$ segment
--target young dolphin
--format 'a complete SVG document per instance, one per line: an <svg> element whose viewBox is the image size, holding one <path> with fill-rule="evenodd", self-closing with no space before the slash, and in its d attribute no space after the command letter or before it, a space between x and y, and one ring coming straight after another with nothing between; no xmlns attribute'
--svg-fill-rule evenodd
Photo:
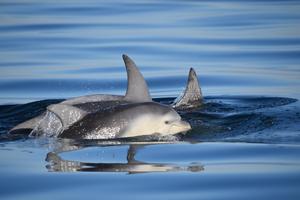
<svg viewBox="0 0 300 200"><path fill-rule="evenodd" d="M163 135L170 135L188 131L191 127L188 122L183 121L177 112L169 106L153 102L138 102L134 103L126 103L104 108L94 113L90 113L82 116L79 120L69 126L68 121L69 117L64 115L62 105L57 106L55 105L48 107L48 110L54 113L62 122L63 126L63 130L59 135L59 137L67 138L82 139L105 139L129 137L158 134Z"/></svg>
<svg viewBox="0 0 300 200"><path fill-rule="evenodd" d="M49 106L47 113L20 124L11 130L12 133L22 129L27 130L33 128L35 133L48 132L47 135L54 136L73 138L91 139L129 137L143 135L151 135L157 133L164 135L174 134L186 131L191 128L189 124L181 120L181 118L171 107L152 102L146 82L133 61L128 56L124 55L123 56L127 72L128 82L126 96L110 95L95 95L85 96L64 101L59 104ZM58 123L53 114L58 118L61 123ZM33 123L35 128L32 127Z"/></svg>

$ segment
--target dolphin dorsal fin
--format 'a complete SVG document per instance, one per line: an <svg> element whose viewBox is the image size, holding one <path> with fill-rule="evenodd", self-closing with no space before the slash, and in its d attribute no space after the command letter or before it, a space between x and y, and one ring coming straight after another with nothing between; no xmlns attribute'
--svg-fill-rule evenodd
<svg viewBox="0 0 300 200"><path fill-rule="evenodd" d="M127 75L127 89L126 94L124 99L127 101L134 102L148 102L152 101L152 99L149 93L148 87L146 82L142 74L141 74L133 60L125 54L122 56L126 67Z"/></svg>
<svg viewBox="0 0 300 200"><path fill-rule="evenodd" d="M178 108L194 108L200 106L202 103L203 98L201 90L195 70L192 68L190 68L187 84L183 94L174 100L173 107Z"/></svg>
<svg viewBox="0 0 300 200"><path fill-rule="evenodd" d="M62 124L64 129L68 128L71 125L84 117L84 116L88 113L76 107L70 105L58 104L53 104L49 106L48 105L47 110L55 114L60 120Z"/></svg>

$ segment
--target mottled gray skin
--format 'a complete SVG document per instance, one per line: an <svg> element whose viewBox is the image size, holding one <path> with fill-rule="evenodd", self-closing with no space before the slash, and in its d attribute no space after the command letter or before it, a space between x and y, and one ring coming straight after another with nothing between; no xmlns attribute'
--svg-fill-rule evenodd
<svg viewBox="0 0 300 200"><path fill-rule="evenodd" d="M141 116L149 113L156 114L160 116L172 111L170 107L160 104L153 102L148 102L144 103L125 104L104 108L99 112L92 113L87 115L81 120L75 123L70 127L62 132L59 137L66 138L82 139L86 139L87 135L91 133L100 135L103 134L101 131L98 132L94 130L113 129L117 130L114 133L116 138L122 137L128 128L135 120Z"/></svg>

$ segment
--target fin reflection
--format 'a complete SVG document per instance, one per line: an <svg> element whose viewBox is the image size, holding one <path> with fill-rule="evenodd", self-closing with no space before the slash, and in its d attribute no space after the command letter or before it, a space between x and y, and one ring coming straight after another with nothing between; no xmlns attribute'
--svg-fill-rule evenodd
<svg viewBox="0 0 300 200"><path fill-rule="evenodd" d="M76 161L66 160L62 159L58 154L59 153L49 152L47 155L46 160L49 164L45 167L51 172L118 172L131 174L142 173L165 172L180 172L184 171L191 172L199 172L204 170L203 166L196 163L192 163L187 165L169 164L163 163L150 163L138 161L134 158L137 151L144 146L130 145L127 154L127 163L106 163L108 162L100 163L93 163Z"/></svg>

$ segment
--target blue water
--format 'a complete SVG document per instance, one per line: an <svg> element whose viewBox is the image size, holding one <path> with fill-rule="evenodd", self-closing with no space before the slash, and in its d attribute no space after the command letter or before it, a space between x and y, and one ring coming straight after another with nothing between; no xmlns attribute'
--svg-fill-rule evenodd
<svg viewBox="0 0 300 200"><path fill-rule="evenodd" d="M167 103L180 94L185 86L189 68L193 67L196 71L205 97L204 106L196 110L180 112L181 116L190 122L193 129L185 135L160 140L138 139L88 142L49 138L2 138L0 144L0 199L63 199L67 198L142 199L300 199L300 175L300 104L298 100L300 96L300 1L296 0L254 0L180 1L139 1L131 0L98 1L94 0L80 1L35 1L1 0L0 6L0 133L3 137L10 128L23 121L39 114L49 105L70 97L91 94L124 94L126 89L126 73L121 57L124 52L133 58L148 82L151 94L156 101Z"/></svg>

